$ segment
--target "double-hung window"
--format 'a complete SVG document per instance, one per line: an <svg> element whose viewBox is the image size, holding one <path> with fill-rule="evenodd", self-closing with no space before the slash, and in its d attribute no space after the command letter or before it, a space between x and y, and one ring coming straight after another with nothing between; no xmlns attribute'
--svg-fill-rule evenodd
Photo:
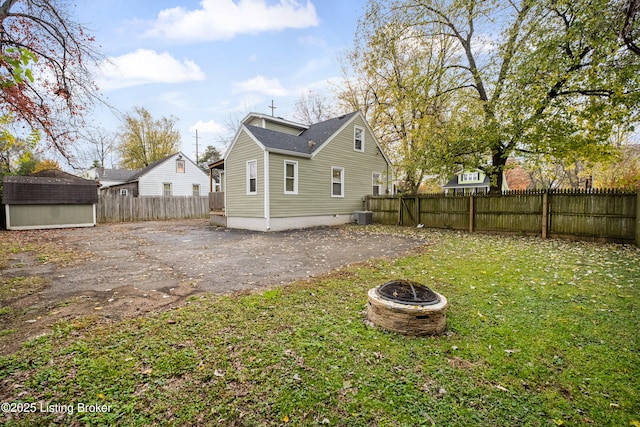
<svg viewBox="0 0 640 427"><path fill-rule="evenodd" d="M382 178L382 174L380 173L374 172L372 175L372 195L377 196L382 195L382 185L383 183Z"/></svg>
<svg viewBox="0 0 640 427"><path fill-rule="evenodd" d="M364 128L355 125L354 130L354 151L364 152L365 137Z"/></svg>
<svg viewBox="0 0 640 427"><path fill-rule="evenodd" d="M479 181L479 172L467 172L463 173L461 182L478 181Z"/></svg>
<svg viewBox="0 0 640 427"><path fill-rule="evenodd" d="M257 194L257 160L246 161L246 191L247 195L253 195Z"/></svg>
<svg viewBox="0 0 640 427"><path fill-rule="evenodd" d="M331 193L332 197L344 197L344 168L340 167L331 167L331 182L332 188Z"/></svg>
<svg viewBox="0 0 640 427"><path fill-rule="evenodd" d="M298 194L298 162L294 161L286 160L284 162L284 194Z"/></svg>
<svg viewBox="0 0 640 427"><path fill-rule="evenodd" d="M172 184L170 183L163 183L163 194L165 197L169 197L172 196Z"/></svg>

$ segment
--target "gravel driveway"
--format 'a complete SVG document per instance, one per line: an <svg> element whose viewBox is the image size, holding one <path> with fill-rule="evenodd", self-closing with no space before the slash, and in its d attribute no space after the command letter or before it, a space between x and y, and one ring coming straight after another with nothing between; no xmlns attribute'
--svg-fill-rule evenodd
<svg viewBox="0 0 640 427"><path fill-rule="evenodd" d="M225 293L263 288L327 272L342 266L374 258L395 257L424 244L424 240L407 237L365 233L352 227L331 227L267 233L226 229L210 226L206 220L183 220L99 225L93 228L66 229L28 232L31 239L53 239L80 254L82 261L63 267L27 259L30 254L19 254L0 274L11 277L32 275L44 278L46 285L37 292L2 304L12 306L14 315L4 315L0 320L0 328L20 331L17 335L9 335L0 342L0 351L14 350L13 340L20 335L24 339L40 333L58 319L76 318L92 314L114 319L134 316L142 312L177 306L188 296L201 292Z"/></svg>
<svg viewBox="0 0 640 427"><path fill-rule="evenodd" d="M95 228L75 229L62 231L59 236L75 249L92 252L96 255L90 262L67 268L63 278L54 278L45 293L61 295L86 290L104 291L120 284L131 284L140 289L164 291L184 280L196 285L199 290L223 293L258 288L292 281L332 270L337 267L373 258L397 256L425 242L415 239L385 235L361 233L347 227L332 227L269 233L235 230L213 227L202 221L181 221L177 222L152 222L102 225Z"/></svg>

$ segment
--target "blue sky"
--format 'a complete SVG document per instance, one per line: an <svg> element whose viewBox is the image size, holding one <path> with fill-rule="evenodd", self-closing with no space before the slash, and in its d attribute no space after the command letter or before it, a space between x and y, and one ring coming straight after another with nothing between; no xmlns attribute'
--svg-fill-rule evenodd
<svg viewBox="0 0 640 427"><path fill-rule="evenodd" d="M135 106L145 107L155 118L172 115L179 119L178 126L182 136L182 151L195 159L195 130L198 128L200 151L209 144L223 150L224 146L219 141L227 132L224 125L231 117L244 116L247 110L270 114L269 104L274 101L277 116L291 119L296 100L305 92L323 93L327 90L328 82L340 79L340 56L352 46L358 18L362 15L367 0L202 0L198 1L140 0L77 0L76 5L77 19L95 35L99 51L110 60L96 73L97 81L106 99L122 113L131 112ZM121 121L106 109L98 108L88 119L94 124L116 132Z"/></svg>

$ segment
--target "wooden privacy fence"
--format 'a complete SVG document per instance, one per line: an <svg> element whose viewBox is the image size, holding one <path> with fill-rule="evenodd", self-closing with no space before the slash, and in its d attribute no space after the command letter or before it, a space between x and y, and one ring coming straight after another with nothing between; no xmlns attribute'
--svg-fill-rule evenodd
<svg viewBox="0 0 640 427"><path fill-rule="evenodd" d="M188 197L179 197L149 196L131 197L115 195L104 195L99 198L97 209L97 223L118 222L130 222L152 220L181 219L207 217L209 212L208 196Z"/></svg>
<svg viewBox="0 0 640 427"><path fill-rule="evenodd" d="M432 194L409 196L368 196L367 201L367 210L373 211L373 222L411 226L422 224L426 227L474 231L517 233L554 237L600 240L618 242L636 242L640 247L640 193L609 190L550 190L546 191L519 191L491 194L452 196L441 194Z"/></svg>
<svg viewBox="0 0 640 427"><path fill-rule="evenodd" d="M224 192L212 192L208 194L209 200L209 207L210 211L223 211L225 207L224 202Z"/></svg>

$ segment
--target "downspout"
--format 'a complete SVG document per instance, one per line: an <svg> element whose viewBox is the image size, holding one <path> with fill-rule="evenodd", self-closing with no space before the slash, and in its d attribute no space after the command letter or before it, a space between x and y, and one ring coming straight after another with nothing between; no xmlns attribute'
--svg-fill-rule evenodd
<svg viewBox="0 0 640 427"><path fill-rule="evenodd" d="M266 230L267 231L271 230L270 223L270 196L269 173L269 153L266 149L264 152L264 211Z"/></svg>

